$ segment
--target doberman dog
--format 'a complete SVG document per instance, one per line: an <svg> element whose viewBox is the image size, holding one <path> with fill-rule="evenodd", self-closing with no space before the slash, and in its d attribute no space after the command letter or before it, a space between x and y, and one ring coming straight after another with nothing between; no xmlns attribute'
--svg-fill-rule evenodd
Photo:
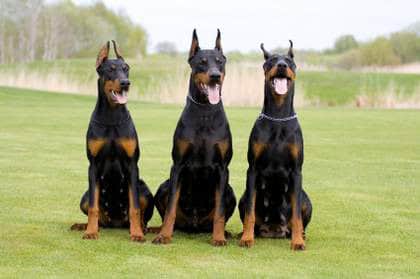
<svg viewBox="0 0 420 279"><path fill-rule="evenodd" d="M173 164L170 173L170 178L161 184L155 196L155 203L163 222L159 233L152 242L156 244L165 244L171 241L174 228L189 232L212 232L212 244L216 246L222 246L227 244L225 233L225 224L231 216L236 206L236 199L232 188L229 184L229 175L228 166L232 157L232 140L229 125L221 99L221 90L225 75L225 67L226 59L222 52L220 31L218 30L215 48L206 50L200 49L196 31L194 29L188 61L192 69L189 84L189 91L185 106L174 133L172 154Z"/></svg>
<svg viewBox="0 0 420 279"><path fill-rule="evenodd" d="M265 73L264 102L262 112L254 124L249 140L248 149L248 159L249 167L247 173L246 189L239 203L240 217L243 223L243 231L239 246L249 247L254 244L254 234L261 237L282 238L291 236L291 249L296 250L305 250L304 230L310 221L312 213L312 206L309 198L302 188L303 142L302 133L293 104L296 69L294 58L292 41L290 41L290 47L287 55L270 54L261 43L265 61L263 67Z"/></svg>
<svg viewBox="0 0 420 279"><path fill-rule="evenodd" d="M136 130L126 105L130 83L129 79L129 66L122 57L116 43L112 41L116 59L108 59L110 44L109 40L106 45L99 52L96 63L96 70L99 75L98 84L98 96L96 106L91 116L86 138L87 144L87 155L89 162L88 179L89 185L88 190L82 197L80 204L81 211L88 216L88 224L76 224L72 225L72 230L85 230L83 239L98 239L98 226L105 227L130 227L130 240L143 242L147 223L152 217L154 205L152 195L144 181L139 178L139 170L137 165L140 155L139 143Z"/></svg>

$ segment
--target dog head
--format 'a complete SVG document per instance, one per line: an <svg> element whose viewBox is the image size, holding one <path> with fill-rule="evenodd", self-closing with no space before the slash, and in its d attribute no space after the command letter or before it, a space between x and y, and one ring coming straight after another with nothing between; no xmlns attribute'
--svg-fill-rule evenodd
<svg viewBox="0 0 420 279"><path fill-rule="evenodd" d="M130 85L129 76L129 65L126 63L121 55L116 43L113 39L112 41L113 47L116 55L116 59L108 59L110 45L109 41L102 47L98 55L96 62L96 69L100 79L103 87L102 90L107 100L111 106L123 105L127 103L128 93Z"/></svg>
<svg viewBox="0 0 420 279"><path fill-rule="evenodd" d="M289 39L290 45L287 55L272 54L265 50L264 43L260 46L264 54L265 61L263 65L265 76L265 80L266 84L270 87L272 95L276 98L284 98L290 92L296 77L296 65L294 61L293 47L293 43Z"/></svg>
<svg viewBox="0 0 420 279"><path fill-rule="evenodd" d="M221 90L225 75L225 70L226 58L223 53L221 45L221 37L219 29L217 31L217 37L214 49L209 49L201 50L200 48L196 30L194 29L188 61L191 67L192 71L191 77L201 95L200 99L207 100L209 103L214 105L219 103L221 99Z"/></svg>

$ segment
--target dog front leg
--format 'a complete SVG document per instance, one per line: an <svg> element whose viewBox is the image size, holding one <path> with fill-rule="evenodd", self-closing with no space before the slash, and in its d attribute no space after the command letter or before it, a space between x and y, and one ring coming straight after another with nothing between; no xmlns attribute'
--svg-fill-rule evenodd
<svg viewBox="0 0 420 279"><path fill-rule="evenodd" d="M98 239L99 223L98 225L99 219L99 184L96 178L96 167L91 163L89 167L88 176L89 174L89 199L88 218L88 222L85 233L84 231L83 239Z"/></svg>
<svg viewBox="0 0 420 279"><path fill-rule="evenodd" d="M245 214L243 224L243 233L239 245L243 247L250 247L254 245L254 239L255 215L255 209L256 191L255 187L256 179L256 173L255 168L250 167L247 172L247 177L245 199Z"/></svg>
<svg viewBox="0 0 420 279"><path fill-rule="evenodd" d="M153 241L154 244L167 244L171 242L174 227L176 218L176 212L179 198L180 190L181 186L179 180L179 175L182 168L178 165L174 165L171 169L170 179L169 184L170 182L169 190L168 201L162 226L160 231Z"/></svg>
<svg viewBox="0 0 420 279"><path fill-rule="evenodd" d="M145 241L144 234L141 222L141 212L139 200L139 187L136 186L139 182L139 173L136 161L132 160L129 167L130 171L130 177L129 192L128 190L129 196L129 211L130 233L130 238L132 241L143 242Z"/></svg>
<svg viewBox="0 0 420 279"><path fill-rule="evenodd" d="M303 233L302 210L302 201L301 197L302 191L302 176L300 171L294 171L291 176L292 182L292 187L291 192L292 191L290 196L291 200L292 213L291 222L292 233L291 248L293 250L305 250L305 243L303 237Z"/></svg>
<svg viewBox="0 0 420 279"><path fill-rule="evenodd" d="M225 246L227 243L225 236L225 196L224 198L228 177L228 171L226 167L224 167L219 169L220 177L218 185L216 186L215 197L215 208L213 221L213 225L212 244L215 246Z"/></svg>

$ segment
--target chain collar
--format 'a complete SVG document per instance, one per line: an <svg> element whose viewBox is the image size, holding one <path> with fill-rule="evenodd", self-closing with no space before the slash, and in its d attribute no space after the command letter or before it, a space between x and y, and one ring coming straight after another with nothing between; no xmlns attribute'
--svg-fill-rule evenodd
<svg viewBox="0 0 420 279"><path fill-rule="evenodd" d="M258 115L258 120L267 119L271 121L278 122L286 122L297 118L297 114L295 114L291 116L283 118L275 118L267 115L263 113L260 113L259 117Z"/></svg>

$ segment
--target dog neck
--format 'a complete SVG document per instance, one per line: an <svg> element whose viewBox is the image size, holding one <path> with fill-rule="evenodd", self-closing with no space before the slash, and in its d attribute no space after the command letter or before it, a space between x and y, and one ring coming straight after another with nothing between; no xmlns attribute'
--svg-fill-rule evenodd
<svg viewBox="0 0 420 279"><path fill-rule="evenodd" d="M264 93L264 103L263 107L262 112L267 115L274 118L284 118L292 116L295 114L293 102L294 94L294 83L291 85L287 95L285 95L282 101L277 101L273 95L271 85L267 82L265 82Z"/></svg>
<svg viewBox="0 0 420 279"><path fill-rule="evenodd" d="M92 116L95 121L101 124L109 126L117 125L123 122L129 118L129 112L125 104L123 105L116 105L114 106L110 105L106 97L103 87L103 81L100 79L98 79L98 94L96 106Z"/></svg>

